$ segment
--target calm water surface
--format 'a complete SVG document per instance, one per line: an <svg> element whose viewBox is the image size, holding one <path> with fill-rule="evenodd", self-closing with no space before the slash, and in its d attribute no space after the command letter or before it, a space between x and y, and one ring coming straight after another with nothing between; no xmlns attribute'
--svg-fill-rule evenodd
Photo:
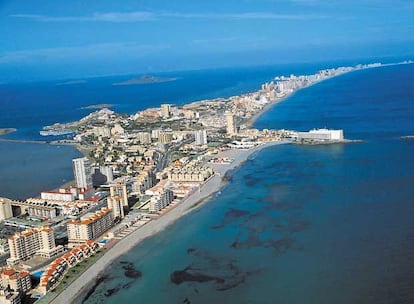
<svg viewBox="0 0 414 304"><path fill-rule="evenodd" d="M414 141L403 141L398 137L414 133L414 90L411 83L414 78L414 66L400 66L357 72L333 79L299 92L267 113L256 123L257 127L305 129L316 127L344 128L346 137L365 140L358 144L323 146L277 146L261 151L242 167L233 172L233 177L220 194L202 207L176 223L167 230L144 242L116 261L102 276L103 280L87 298L79 297L79 303L248 303L322 304L327 303L359 303L363 304L394 303L414 303L414 221L413 185L414 179ZM130 269L142 272L142 277L131 278Z"/></svg>

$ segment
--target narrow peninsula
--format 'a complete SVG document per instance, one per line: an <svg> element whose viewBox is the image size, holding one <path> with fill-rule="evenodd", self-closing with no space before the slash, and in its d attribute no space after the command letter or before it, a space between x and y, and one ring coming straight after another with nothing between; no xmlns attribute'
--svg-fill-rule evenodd
<svg viewBox="0 0 414 304"><path fill-rule="evenodd" d="M133 114L119 114L101 105L93 112L78 121L67 123L57 123L43 128L41 135L66 136L52 143L75 144L85 157L72 160L76 186L64 185L58 189L41 192L39 196L28 198L22 201L0 197L1 215L5 225L10 228L7 242L11 248L30 241L30 250L10 250L7 266L26 282L30 282L30 275L40 283L28 288L27 293L41 297L38 303L72 303L103 279L99 276L114 260L132 249L143 240L165 229L180 218L202 205L225 184L231 171L246 162L252 154L270 146L288 144L341 144L349 142L345 139L343 130L317 129L304 132L295 130L259 130L251 127L258 117L277 103L284 100L299 90L339 75L363 69L382 67L379 63L321 70L311 75L279 76L261 86L257 91L236 96L199 101L182 105L163 104L159 107L146 109ZM119 85L172 81L176 79L146 76ZM0 129L4 134L15 129ZM133 276L143 274L130 270ZM44 245L43 239L51 240ZM86 109L96 109L94 105Z"/></svg>

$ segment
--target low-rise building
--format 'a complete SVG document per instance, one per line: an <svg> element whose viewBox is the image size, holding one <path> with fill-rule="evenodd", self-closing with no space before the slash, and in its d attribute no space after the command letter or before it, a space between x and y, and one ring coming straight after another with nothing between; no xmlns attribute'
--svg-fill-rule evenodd
<svg viewBox="0 0 414 304"><path fill-rule="evenodd" d="M186 167L178 168L174 168L169 171L168 175L168 179L173 182L188 182L192 183L196 182L199 183L203 182L213 175L213 171L210 167L188 166L184 166Z"/></svg>
<svg viewBox="0 0 414 304"><path fill-rule="evenodd" d="M325 141L340 141L344 140L343 131L344 130L339 130L319 129L314 129L307 132L297 132L296 134L297 140L306 140Z"/></svg>
<svg viewBox="0 0 414 304"><path fill-rule="evenodd" d="M40 279L40 283L39 288L42 293L45 294L51 289L58 285L59 281L62 279L69 268L74 266L97 251L99 248L98 244L92 241L88 241L73 249L67 253L60 257L56 259L47 267L45 271L42 275Z"/></svg>

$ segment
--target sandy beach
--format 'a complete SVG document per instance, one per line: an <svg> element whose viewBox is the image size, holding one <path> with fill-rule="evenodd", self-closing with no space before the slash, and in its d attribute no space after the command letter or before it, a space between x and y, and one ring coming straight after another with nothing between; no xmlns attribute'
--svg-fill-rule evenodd
<svg viewBox="0 0 414 304"><path fill-rule="evenodd" d="M182 217L204 204L211 197L220 190L225 183L223 179L226 173L236 168L246 161L252 154L270 146L289 143L286 141L277 141L264 144L248 150L227 150L216 155L213 157L226 157L234 159L231 164L209 164L215 170L216 174L205 183L198 192L195 193L162 216L152 221L136 230L121 240L113 247L108 250L105 255L83 273L70 285L60 294L50 302L55 304L68 303L74 302L78 296L87 290L93 285L100 273L104 271L114 260L132 249L145 239L154 235L161 231Z"/></svg>
<svg viewBox="0 0 414 304"><path fill-rule="evenodd" d="M104 256L89 268L81 275L60 294L54 299L50 303L58 304L63 303L72 303L83 293L91 287L99 276L114 260L132 249L145 239L154 235L161 231L182 217L204 204L216 193L220 190L225 183L223 179L228 172L239 166L247 160L252 154L270 146L291 143L288 141L276 141L264 144L248 150L228 150L213 156L216 157L225 157L234 159L231 164L207 164L215 170L215 175L204 184L199 191L195 193L163 215L151 221L147 224L139 228L119 241L116 245L106 251ZM303 89L314 85L321 82L357 70L352 70L317 81L296 90L280 98L275 99L244 123L248 126L252 126L257 119L276 104L285 100L297 92Z"/></svg>

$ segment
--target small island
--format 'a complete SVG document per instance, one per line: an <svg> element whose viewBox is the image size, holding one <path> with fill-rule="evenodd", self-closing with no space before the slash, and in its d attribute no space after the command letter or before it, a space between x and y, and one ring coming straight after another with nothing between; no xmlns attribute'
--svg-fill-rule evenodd
<svg viewBox="0 0 414 304"><path fill-rule="evenodd" d="M113 104L95 104L93 105L92 105L81 107L82 110L89 109L96 109L100 110L98 109L110 108L114 106Z"/></svg>
<svg viewBox="0 0 414 304"><path fill-rule="evenodd" d="M8 134L16 131L18 129L12 128L0 128L0 136Z"/></svg>
<svg viewBox="0 0 414 304"><path fill-rule="evenodd" d="M138 85L143 84L158 83L169 82L174 81L178 79L177 77L158 77L150 75L144 75L138 78L133 78L125 81L113 83L112 85L116 86L127 85Z"/></svg>
<svg viewBox="0 0 414 304"><path fill-rule="evenodd" d="M57 86L66 85L84 84L88 82L85 80L71 80L69 81L61 82L56 84Z"/></svg>

